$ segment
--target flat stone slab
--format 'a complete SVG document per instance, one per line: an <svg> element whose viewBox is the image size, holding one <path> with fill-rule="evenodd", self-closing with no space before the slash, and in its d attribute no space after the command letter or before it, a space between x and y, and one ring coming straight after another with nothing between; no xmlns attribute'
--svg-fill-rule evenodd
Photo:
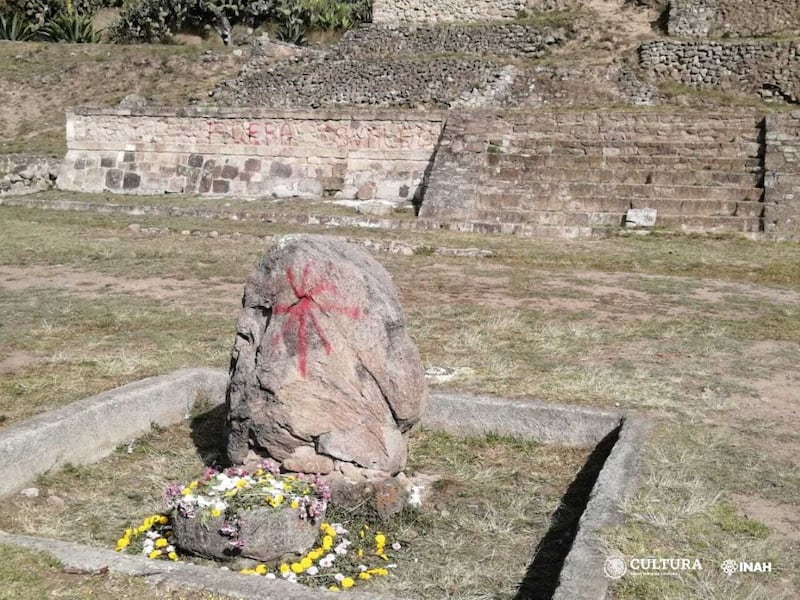
<svg viewBox="0 0 800 600"><path fill-rule="evenodd" d="M647 424L642 419L608 411L482 396L431 393L421 425L459 435L498 434L516 436L541 443L565 446L593 446L610 437L618 437L594 485L571 549L564 562L554 600L603 600L610 582L602 573L606 554L595 535L600 529L622 521L618 506L634 493L639 451L647 433ZM0 481L0 495L23 489L34 477L67 463L80 464L96 461L111 453L117 445L146 433L154 422L163 427L187 418L199 401L209 409L224 402L228 372L211 369L186 369L127 385L38 416L0 432L0 460L9 474ZM282 581L244 575L219 568L152 560L58 540L0 533L0 542L51 553L67 567L90 573L106 568L113 573L141 576L179 588L194 588L243 599L306 600L327 597L333 593ZM400 596L350 591L348 597L378 600L399 600Z"/></svg>

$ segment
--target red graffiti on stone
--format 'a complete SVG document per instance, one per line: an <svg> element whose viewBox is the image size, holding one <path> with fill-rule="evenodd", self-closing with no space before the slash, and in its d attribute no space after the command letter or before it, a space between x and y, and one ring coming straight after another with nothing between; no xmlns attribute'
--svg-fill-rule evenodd
<svg viewBox="0 0 800 600"><path fill-rule="evenodd" d="M330 354L332 350L331 345L314 312L342 314L352 319L360 319L361 310L357 307L324 302L320 297L326 295L335 297L339 295L339 290L333 283L324 278L317 277L312 284L311 279L311 263L306 263L303 269L299 284L291 267L286 270L286 278L294 294L298 300L291 304L276 304L273 309L274 314L286 314L287 317L280 331L272 338L273 345L277 345L292 328L296 329L296 342L300 375L306 377L309 334L312 328L321 341L326 354Z"/></svg>

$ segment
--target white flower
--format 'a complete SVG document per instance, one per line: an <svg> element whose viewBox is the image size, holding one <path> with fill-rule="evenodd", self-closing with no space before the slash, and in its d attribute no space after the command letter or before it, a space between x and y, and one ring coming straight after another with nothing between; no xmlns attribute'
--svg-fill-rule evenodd
<svg viewBox="0 0 800 600"><path fill-rule="evenodd" d="M318 567L312 565L312 566L307 569L306 572L309 575L316 575L320 572L319 571Z"/></svg>
<svg viewBox="0 0 800 600"><path fill-rule="evenodd" d="M391 548L396 551L399 551L402 547L400 543L396 541L392 543Z"/></svg>
<svg viewBox="0 0 800 600"><path fill-rule="evenodd" d="M421 497L422 487L414 485L411 489L408 499L408 504L413 507L417 507L421 506L422 502L422 495Z"/></svg>
<svg viewBox="0 0 800 600"><path fill-rule="evenodd" d="M167 553L176 551L175 550L175 546L173 545L168 545L165 549L165 550Z"/></svg>
<svg viewBox="0 0 800 600"><path fill-rule="evenodd" d="M268 579L274 580L276 579L276 575L275 574L270 572L265 575L265 578Z"/></svg>
<svg viewBox="0 0 800 600"><path fill-rule="evenodd" d="M336 555L332 553L329 553L318 561L319 566L323 568L329 568L333 565Z"/></svg>
<svg viewBox="0 0 800 600"><path fill-rule="evenodd" d="M344 540L334 548L335 555L345 555L349 546L353 543L348 540Z"/></svg>
<svg viewBox="0 0 800 600"><path fill-rule="evenodd" d="M347 529L345 529L341 523L333 523L332 526L337 534L338 535L343 535L348 533Z"/></svg>
<svg viewBox="0 0 800 600"><path fill-rule="evenodd" d="M367 566L366 566L362 564L358 565L359 572L364 572L368 570Z"/></svg>
<svg viewBox="0 0 800 600"><path fill-rule="evenodd" d="M341 582L346 577L341 573L337 573L334 575L334 579L338 582Z"/></svg>

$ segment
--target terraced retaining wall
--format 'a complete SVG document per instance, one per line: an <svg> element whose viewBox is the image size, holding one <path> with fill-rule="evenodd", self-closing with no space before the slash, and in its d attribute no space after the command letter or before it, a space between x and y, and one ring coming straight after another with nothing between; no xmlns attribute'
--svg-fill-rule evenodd
<svg viewBox="0 0 800 600"><path fill-rule="evenodd" d="M670 35L681 37L720 37L724 36L741 37L760 36L781 33L800 33L800 6L796 0L670 0L668 30Z"/></svg>
<svg viewBox="0 0 800 600"><path fill-rule="evenodd" d="M514 19L531 10L545 10L564 9L575 2L568 0L373 0L373 23L423 22L484 21Z"/></svg>
<svg viewBox="0 0 800 600"><path fill-rule="evenodd" d="M368 58L379 56L438 54L468 54L538 58L544 56L548 46L558 43L567 35L564 28L556 28L520 21L516 22L453 24L444 25L432 24L415 24L387 25L367 24L347 32L337 45L336 51L341 57L356 58Z"/></svg>
<svg viewBox="0 0 800 600"><path fill-rule="evenodd" d="M654 41L640 45L639 54L640 65L657 79L674 81L702 88L712 88L726 90L743 90L794 103L800 102L800 43L789 41L712 42L708 41Z"/></svg>
<svg viewBox="0 0 800 600"><path fill-rule="evenodd" d="M765 181L765 230L770 231L784 232L795 237L800 236L800 110L787 114L767 115L766 122Z"/></svg>
<svg viewBox="0 0 800 600"><path fill-rule="evenodd" d="M109 191L136 194L179 193L227 195L242 197L294 196L309 197L332 196L347 198L411 201L419 190L441 133L443 117L432 113L373 111L348 112L274 111L251 109L77 109L67 113L67 154L57 181L61 189L91 192Z"/></svg>
<svg viewBox="0 0 800 600"><path fill-rule="evenodd" d="M451 111L445 114L416 111L302 111L183 109L76 110L67 115L68 151L57 182L62 189L94 192L145 193L194 193L236 197L295 196L376 199L421 203L420 217L414 225L547 237L591 236L626 224L629 209L656 209L658 227L688 231L736 231L751 234L772 233L779 237L800 238L800 112L765 115L753 112L697 113L560 111Z"/></svg>

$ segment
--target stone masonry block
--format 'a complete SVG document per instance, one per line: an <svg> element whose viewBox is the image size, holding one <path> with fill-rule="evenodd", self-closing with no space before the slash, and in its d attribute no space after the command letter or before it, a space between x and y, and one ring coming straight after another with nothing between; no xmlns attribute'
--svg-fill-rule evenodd
<svg viewBox="0 0 800 600"><path fill-rule="evenodd" d="M123 172L118 169L111 169L106 172L105 183L106 187L113 190L116 189L120 189L123 181Z"/></svg>

